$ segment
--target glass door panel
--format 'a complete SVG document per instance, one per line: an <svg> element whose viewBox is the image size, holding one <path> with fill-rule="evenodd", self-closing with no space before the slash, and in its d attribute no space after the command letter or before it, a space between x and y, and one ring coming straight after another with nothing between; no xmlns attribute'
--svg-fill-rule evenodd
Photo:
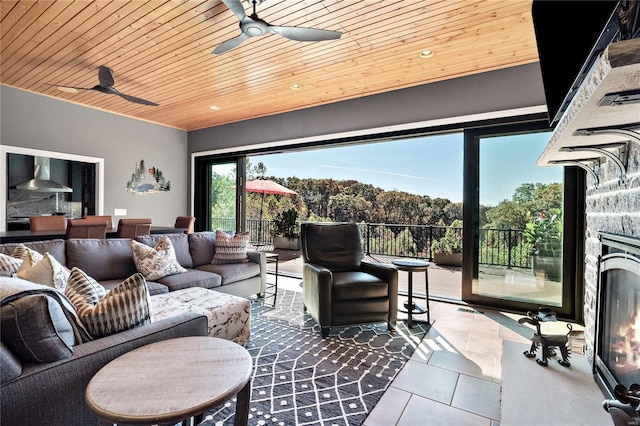
<svg viewBox="0 0 640 426"><path fill-rule="evenodd" d="M477 199L473 232L477 239L473 253L473 274L470 287L465 293L465 300L486 305L536 309L540 306L562 307L563 301L562 263L563 219L563 167L537 167L536 161L550 137L550 132L540 132L515 135L480 137L477 141L478 171Z"/></svg>
<svg viewBox="0 0 640 426"><path fill-rule="evenodd" d="M209 175L210 179L209 192L209 208L210 212L209 229L214 230L220 229L221 230L234 232L238 231L237 226L239 222L238 217L237 196L238 192L237 187L238 178L237 173L238 168L236 161L229 162L211 163L209 166Z"/></svg>

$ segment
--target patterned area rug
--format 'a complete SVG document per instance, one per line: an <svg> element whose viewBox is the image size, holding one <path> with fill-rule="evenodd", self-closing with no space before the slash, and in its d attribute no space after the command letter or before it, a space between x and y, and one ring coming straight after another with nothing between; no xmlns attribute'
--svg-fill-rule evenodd
<svg viewBox="0 0 640 426"><path fill-rule="evenodd" d="M303 314L302 293L281 289L274 308L272 299L253 300L251 310L251 341L244 345L254 360L249 425L360 425L409 358L428 330L429 324L418 325L409 331L404 321L398 321L396 330L392 335L387 331L385 323L332 328L328 338L321 338L318 324L308 315ZM206 413L201 425L216 426L233 424L236 398Z"/></svg>

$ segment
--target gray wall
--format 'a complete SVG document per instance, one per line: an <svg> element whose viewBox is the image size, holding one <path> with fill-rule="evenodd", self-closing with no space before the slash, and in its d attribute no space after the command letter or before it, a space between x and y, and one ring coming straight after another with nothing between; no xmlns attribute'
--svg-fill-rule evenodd
<svg viewBox="0 0 640 426"><path fill-rule="evenodd" d="M154 224L163 225L173 225L176 216L189 213L188 188L189 183L188 172L187 132L84 107L71 103L5 86L0 86L0 144L5 145L104 158L105 179L104 214L114 214L114 209L127 209L127 217L151 217ZM172 191L145 195L135 195L123 190L140 160L144 160L147 167L154 166L162 171L165 178L171 181ZM7 200L1 200L3 209Z"/></svg>
<svg viewBox="0 0 640 426"><path fill-rule="evenodd" d="M328 134L399 125L497 111L546 105L539 64L535 63L502 70L449 80L336 103L189 132L189 153L241 147L247 145L311 137Z"/></svg>

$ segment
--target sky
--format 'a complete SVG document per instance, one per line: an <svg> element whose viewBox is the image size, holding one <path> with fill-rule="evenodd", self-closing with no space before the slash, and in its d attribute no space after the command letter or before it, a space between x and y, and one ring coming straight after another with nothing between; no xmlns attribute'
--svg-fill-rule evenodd
<svg viewBox="0 0 640 426"><path fill-rule="evenodd" d="M400 140L362 144L344 147L315 149L298 152L251 156L250 161L253 166L262 161L266 167L266 175L285 178L294 176L300 178L332 178L336 180L354 180L387 190L395 190L437 198L446 198L453 202L461 202L463 187L463 133L418 137ZM550 137L548 133L521 136L493 138L481 144L480 203L486 206L493 206L505 199L511 199L516 188L522 183L546 183L562 181L562 167L537 167L535 163Z"/></svg>

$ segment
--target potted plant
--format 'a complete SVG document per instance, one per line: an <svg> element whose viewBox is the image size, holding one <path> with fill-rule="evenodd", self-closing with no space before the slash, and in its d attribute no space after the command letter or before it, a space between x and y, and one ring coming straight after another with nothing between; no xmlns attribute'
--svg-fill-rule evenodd
<svg viewBox="0 0 640 426"><path fill-rule="evenodd" d="M298 250L301 248L298 221L298 211L294 208L292 208L281 212L273 219L273 226L271 230L271 234L273 238L273 244L274 248L283 249Z"/></svg>
<svg viewBox="0 0 640 426"><path fill-rule="evenodd" d="M529 246L532 259L532 266L534 275L538 276L542 275L549 280L559 281L561 277L561 249L562 223L559 209L555 209L548 214L542 213L525 225L524 235Z"/></svg>
<svg viewBox="0 0 640 426"><path fill-rule="evenodd" d="M462 266L462 237L458 230L462 225L462 220L454 220L446 231L444 236L433 243L431 247L433 251L433 259L435 263L439 265L456 266Z"/></svg>

